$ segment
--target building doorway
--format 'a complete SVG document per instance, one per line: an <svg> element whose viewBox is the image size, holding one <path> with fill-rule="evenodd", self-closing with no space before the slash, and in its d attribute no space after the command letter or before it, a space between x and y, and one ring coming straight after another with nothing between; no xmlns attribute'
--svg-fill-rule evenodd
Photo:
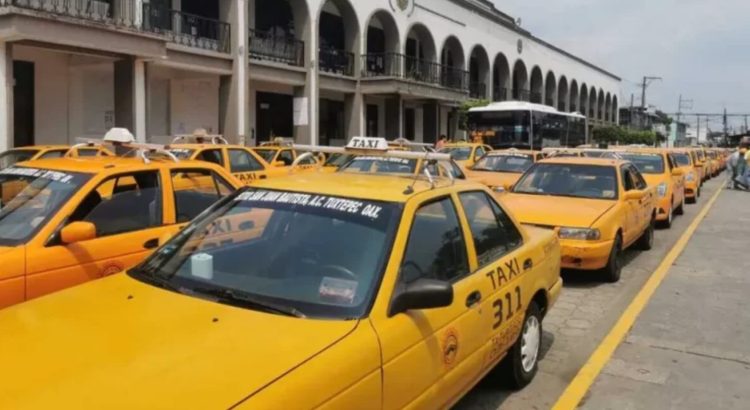
<svg viewBox="0 0 750 410"><path fill-rule="evenodd" d="M292 138L294 134L293 125L293 97L290 95L262 92L257 92L256 97L257 102L256 106L257 122L257 143L271 141L273 137L283 137Z"/></svg>
<svg viewBox="0 0 750 410"><path fill-rule="evenodd" d="M347 137L345 131L345 111L344 102L327 99L321 99L319 106L319 143L322 145L345 145L347 141Z"/></svg>
<svg viewBox="0 0 750 410"><path fill-rule="evenodd" d="M34 72L35 66L33 62L23 61L14 61L13 66L14 84L13 88L14 126L14 147L34 145L34 127L35 83Z"/></svg>
<svg viewBox="0 0 750 410"><path fill-rule="evenodd" d="M415 141L416 129L416 116L415 109L411 108L406 108L404 111L404 128L405 126L404 135L405 138L411 141Z"/></svg>
<svg viewBox="0 0 750 410"><path fill-rule="evenodd" d="M379 131L378 127L379 121L379 105L369 104L368 103L366 113L366 129L367 135L372 137L379 136Z"/></svg>

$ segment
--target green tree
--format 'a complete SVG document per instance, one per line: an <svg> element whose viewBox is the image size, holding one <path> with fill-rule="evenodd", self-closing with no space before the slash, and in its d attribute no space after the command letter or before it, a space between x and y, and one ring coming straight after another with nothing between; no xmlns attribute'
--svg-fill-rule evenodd
<svg viewBox="0 0 750 410"><path fill-rule="evenodd" d="M464 131L468 130L468 123L467 125L468 118L468 114L469 110L473 108L482 107L486 106L490 104L490 100L468 100L463 102L459 110L459 128Z"/></svg>

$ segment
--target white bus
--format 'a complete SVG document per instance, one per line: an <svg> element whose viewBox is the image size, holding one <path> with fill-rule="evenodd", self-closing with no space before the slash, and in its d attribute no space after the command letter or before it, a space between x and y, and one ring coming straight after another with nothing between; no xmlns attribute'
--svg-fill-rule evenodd
<svg viewBox="0 0 750 410"><path fill-rule="evenodd" d="M579 113L565 113L545 105L515 101L493 103L484 107L471 108L468 113L467 123L470 134L476 141L480 140L496 149L516 148L538 150L550 147L577 147L589 143L587 118Z"/></svg>

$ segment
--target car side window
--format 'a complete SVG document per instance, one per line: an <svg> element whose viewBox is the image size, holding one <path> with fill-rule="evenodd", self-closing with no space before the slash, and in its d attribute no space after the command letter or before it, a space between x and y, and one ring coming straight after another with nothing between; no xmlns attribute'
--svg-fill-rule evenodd
<svg viewBox="0 0 750 410"><path fill-rule="evenodd" d="M430 279L454 282L469 274L469 269L466 244L462 234L455 206L450 198L446 198L424 205L416 212L401 266L399 280L403 283L408 284L420 279Z"/></svg>
<svg viewBox="0 0 750 410"><path fill-rule="evenodd" d="M468 192L460 194L460 199L466 215L471 230L478 261L480 267L484 267L521 245L522 241L522 236L508 215L485 192Z"/></svg>
<svg viewBox="0 0 750 410"><path fill-rule="evenodd" d="M196 217L207 208L221 198L228 195L233 191L232 187L229 183L212 171L208 170L173 170L171 173L171 178L174 191L174 196L177 220L177 223L181 223L188 222Z"/></svg>
<svg viewBox="0 0 750 410"><path fill-rule="evenodd" d="M647 189L648 185L647 183L640 172L635 166L631 165L630 167L631 175L634 181L635 187L638 190L643 190Z"/></svg>
<svg viewBox="0 0 750 410"><path fill-rule="evenodd" d="M277 160L283 162L285 166L290 166L294 163L294 158L291 150L281 150L278 155Z"/></svg>
<svg viewBox="0 0 750 410"><path fill-rule="evenodd" d="M70 217L68 222L81 221L93 223L96 227L97 236L100 237L136 231L162 225L162 202L161 187L158 172L154 171L147 171L115 176L107 179L85 197Z"/></svg>
<svg viewBox="0 0 750 410"><path fill-rule="evenodd" d="M630 168L626 166L621 167L621 173L622 183L625 192L630 191L635 189L635 183L630 173Z"/></svg>
<svg viewBox="0 0 750 410"><path fill-rule="evenodd" d="M263 167L259 162L246 151L238 149L229 149L230 168L230 172L234 173L262 171Z"/></svg>
<svg viewBox="0 0 750 410"><path fill-rule="evenodd" d="M666 154L668 166L670 171L671 171L674 169L674 165L675 163L671 154L668 154L667 156Z"/></svg>
<svg viewBox="0 0 750 410"><path fill-rule="evenodd" d="M208 149L210 150L205 150L199 153L196 157L197 160L213 163L218 165L224 168L224 160L222 151L219 149Z"/></svg>
<svg viewBox="0 0 750 410"><path fill-rule="evenodd" d="M484 156L485 154L486 153L484 148L483 147L479 147L476 149L475 156L475 160L478 160Z"/></svg>

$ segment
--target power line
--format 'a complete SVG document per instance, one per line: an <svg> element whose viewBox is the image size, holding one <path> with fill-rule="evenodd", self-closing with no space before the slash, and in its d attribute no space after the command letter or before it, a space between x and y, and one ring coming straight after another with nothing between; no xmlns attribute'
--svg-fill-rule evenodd
<svg viewBox="0 0 750 410"><path fill-rule="evenodd" d="M647 106L646 105L646 91L648 87L651 83L653 81L660 81L664 79L662 77L654 76L643 76L643 82L639 85L643 88L642 89L641 108L645 110Z"/></svg>

